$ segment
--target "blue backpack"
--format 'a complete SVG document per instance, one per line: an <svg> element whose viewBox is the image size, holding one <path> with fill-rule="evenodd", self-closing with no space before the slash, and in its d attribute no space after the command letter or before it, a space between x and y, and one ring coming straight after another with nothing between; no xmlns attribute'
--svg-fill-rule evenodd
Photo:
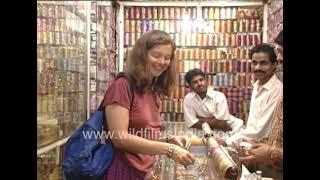
<svg viewBox="0 0 320 180"><path fill-rule="evenodd" d="M64 156L63 167L64 175L66 180L83 180L81 179L99 180L103 178L108 168L111 164L114 156L114 149L112 144L101 144L100 136L95 136L94 134L102 134L103 127L106 123L105 111L103 105L103 99L101 103L96 112L76 130L68 140L65 147L65 152ZM119 73L116 78L122 77L126 77L129 83L132 96L130 109L131 109L133 100L133 86L128 78L123 73ZM91 138L87 135L91 133Z"/></svg>

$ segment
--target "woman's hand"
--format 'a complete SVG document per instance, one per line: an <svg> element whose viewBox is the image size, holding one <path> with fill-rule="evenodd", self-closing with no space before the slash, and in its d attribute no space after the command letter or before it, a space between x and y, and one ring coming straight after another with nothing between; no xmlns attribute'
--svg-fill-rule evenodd
<svg viewBox="0 0 320 180"><path fill-rule="evenodd" d="M185 149L180 147L181 146L175 146L173 153L171 158L176 162L177 162L186 166L187 165L195 164L194 163L195 159L191 153Z"/></svg>
<svg viewBox="0 0 320 180"><path fill-rule="evenodd" d="M186 136L172 136L168 138L169 143L172 143L182 147L185 147L186 149L190 149L189 148L191 145L191 139Z"/></svg>

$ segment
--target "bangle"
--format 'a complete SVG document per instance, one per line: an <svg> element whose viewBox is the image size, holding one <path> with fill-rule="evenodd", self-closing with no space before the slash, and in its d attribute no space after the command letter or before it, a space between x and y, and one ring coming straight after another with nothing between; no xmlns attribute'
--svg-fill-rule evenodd
<svg viewBox="0 0 320 180"><path fill-rule="evenodd" d="M207 138L214 136L214 133L209 133L211 134L205 134L204 137Z"/></svg>
<svg viewBox="0 0 320 180"><path fill-rule="evenodd" d="M170 145L168 148L168 154L167 154L169 158L172 158L175 147L175 145Z"/></svg>
<svg viewBox="0 0 320 180"><path fill-rule="evenodd" d="M206 138L201 138L203 145L206 146L207 145Z"/></svg>

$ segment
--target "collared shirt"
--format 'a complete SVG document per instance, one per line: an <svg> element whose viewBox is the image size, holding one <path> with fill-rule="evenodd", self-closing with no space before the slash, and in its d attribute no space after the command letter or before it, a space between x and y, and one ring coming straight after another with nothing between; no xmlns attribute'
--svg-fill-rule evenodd
<svg viewBox="0 0 320 180"><path fill-rule="evenodd" d="M203 100L197 93L193 92L192 92L186 95L184 99L184 119L188 127L189 126L190 127L197 123L200 120L196 117L214 117L219 120L226 120L233 130L232 132L241 128L243 124L243 121L229 114L229 111L227 101L225 95L221 92L213 90L213 88L212 87L208 87L206 96Z"/></svg>
<svg viewBox="0 0 320 180"><path fill-rule="evenodd" d="M247 123L247 127L238 133L235 134L226 140L227 145L231 145L241 139L253 139L260 140L264 138L267 138L270 132L271 128L272 117L278 101L282 97L283 93L283 85L281 81L277 79L276 75L273 75L266 84L265 83L258 91L258 81L254 82L250 106L249 115Z"/></svg>

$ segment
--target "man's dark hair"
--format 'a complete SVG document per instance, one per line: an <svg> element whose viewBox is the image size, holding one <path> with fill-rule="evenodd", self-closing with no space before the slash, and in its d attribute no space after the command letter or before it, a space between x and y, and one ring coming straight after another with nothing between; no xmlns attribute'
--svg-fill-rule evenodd
<svg viewBox="0 0 320 180"><path fill-rule="evenodd" d="M269 56L269 60L270 58L271 63L277 63L277 57L275 53L274 48L268 44L264 43L263 43L261 44L260 44L254 47L250 50L249 55L250 59L252 59L253 54L256 53L263 52L268 54Z"/></svg>
<svg viewBox="0 0 320 180"><path fill-rule="evenodd" d="M274 41L278 44L282 46L283 46L283 30L281 30L277 36Z"/></svg>
<svg viewBox="0 0 320 180"><path fill-rule="evenodd" d="M204 77L205 78L206 78L206 74L199 69L195 68L193 69L188 71L185 76L185 79L188 84L191 85L191 81L194 76L200 75Z"/></svg>

